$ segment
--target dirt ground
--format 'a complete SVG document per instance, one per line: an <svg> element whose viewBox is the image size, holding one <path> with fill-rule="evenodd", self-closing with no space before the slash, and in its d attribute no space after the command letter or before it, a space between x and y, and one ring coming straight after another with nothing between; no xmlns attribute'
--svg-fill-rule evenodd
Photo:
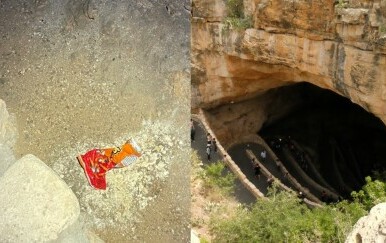
<svg viewBox="0 0 386 243"><path fill-rule="evenodd" d="M14 152L17 158L32 153L44 161L64 179L78 197L81 207L81 219L85 227L95 232L107 242L188 242L190 237L189 224L190 213L189 164L190 70L190 36L189 13L190 3L186 1L150 0L134 1L52 0L0 0L0 98L6 102L8 111L16 116L18 137ZM109 189L105 191L96 191L90 188L74 156L93 148L120 145L130 137L134 137L143 148L145 154L134 166L109 172L107 179Z"/></svg>

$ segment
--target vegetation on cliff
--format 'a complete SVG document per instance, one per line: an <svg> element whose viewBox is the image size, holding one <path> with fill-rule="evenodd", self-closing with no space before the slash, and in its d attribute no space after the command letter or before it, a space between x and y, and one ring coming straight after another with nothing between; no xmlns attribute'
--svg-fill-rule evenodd
<svg viewBox="0 0 386 243"><path fill-rule="evenodd" d="M235 176L231 173L225 171L225 166L223 162L221 161L217 161L219 162L212 163L204 166L204 170L201 173L201 177L204 183L204 187L206 191L215 190L219 191L223 196L231 195L234 191Z"/></svg>
<svg viewBox="0 0 386 243"><path fill-rule="evenodd" d="M242 208L231 218L212 218L212 233L214 234L216 242L311 242L342 242L351 229L351 227L360 217L364 215L365 211L361 205L357 203L349 203L345 201L338 204L319 208L310 209L304 204L300 203L299 199L294 194L274 189L270 191L269 200L260 200L250 208Z"/></svg>
<svg viewBox="0 0 386 243"><path fill-rule="evenodd" d="M386 185L385 181L386 175L377 173L376 172L375 177L376 179L374 180L370 177L369 176L365 178L366 182L366 183L359 192L352 192L352 196L354 201L364 207L364 209L368 211L374 206L379 203L386 202Z"/></svg>
<svg viewBox="0 0 386 243"><path fill-rule="evenodd" d="M236 212L229 213L230 217L214 216L211 220L211 232L214 238L213 242L343 242L357 220L366 214L369 209L381 201L385 201L386 197L386 184L380 180L373 180L369 177L366 178L367 184L358 192L352 192L353 200L349 202L345 200L335 204L331 204L321 208L315 208L311 209L301 202L294 193L280 191L275 187L270 188L268 195L269 200L258 200L255 204L250 207L239 207Z"/></svg>
<svg viewBox="0 0 386 243"><path fill-rule="evenodd" d="M239 30L244 30L253 26L251 16L245 16L244 11L244 9L243 0L227 0L226 2L227 12L227 16L225 20L225 25L224 30L234 29Z"/></svg>

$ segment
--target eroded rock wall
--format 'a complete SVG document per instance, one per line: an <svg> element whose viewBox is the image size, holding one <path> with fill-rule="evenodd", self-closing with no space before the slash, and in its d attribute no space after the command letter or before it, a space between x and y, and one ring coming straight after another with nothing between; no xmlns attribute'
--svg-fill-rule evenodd
<svg viewBox="0 0 386 243"><path fill-rule="evenodd" d="M244 0L244 14L252 18L252 27L245 30L227 29L224 23L226 19L226 8L222 0L200 1L194 1L192 28L192 86L193 108L210 108L221 104L248 99L263 93L270 89L298 82L305 81L333 91L348 98L386 122L386 5L384 1L350 1L346 2L318 1ZM209 11L205 12L205 5Z"/></svg>
<svg viewBox="0 0 386 243"><path fill-rule="evenodd" d="M249 136L260 130L264 125L280 119L299 107L302 101L301 94L289 90L287 86L280 89L271 90L263 94L247 100L235 103L225 104L209 110L205 114L207 119L210 124L213 131L217 137L221 139L221 145L228 149L235 141L239 141L244 136Z"/></svg>

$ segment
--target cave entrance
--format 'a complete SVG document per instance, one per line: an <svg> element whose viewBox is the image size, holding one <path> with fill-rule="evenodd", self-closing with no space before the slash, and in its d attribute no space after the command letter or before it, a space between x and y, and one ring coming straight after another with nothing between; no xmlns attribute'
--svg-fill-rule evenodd
<svg viewBox="0 0 386 243"><path fill-rule="evenodd" d="M382 176L386 170L386 128L382 121L353 102L329 90L320 88L310 83L303 82L279 87L261 92L253 98L237 102L230 102L208 110L205 113L213 131L217 138L250 181L256 185L262 192L267 191L261 184L262 179L255 180L250 160L246 154L247 149L254 149L257 156L261 153L262 146L254 147L258 142L259 136L263 138L291 175L296 178L299 184L308 189L322 201L330 201L322 196L323 188L328 189L327 192L333 192L334 200L339 196L348 197L353 190L357 191L364 185L366 176ZM277 171L270 171L274 176ZM289 184L292 189L296 188Z"/></svg>
<svg viewBox="0 0 386 243"><path fill-rule="evenodd" d="M290 169L288 157L293 157L305 172L316 181L324 180L341 195L346 197L354 190L359 190L364 184L366 175L375 176L384 173L386 166L386 129L382 121L358 105L353 103L348 99L329 90L323 89L308 83L299 83L293 85L277 88L268 92L274 93L280 99L271 99L270 109L266 111L267 116L257 133L262 136L286 166ZM282 153L282 146L289 147L291 154ZM311 167L315 167L322 178L319 178L307 163L311 163ZM297 146L291 145L293 142Z"/></svg>

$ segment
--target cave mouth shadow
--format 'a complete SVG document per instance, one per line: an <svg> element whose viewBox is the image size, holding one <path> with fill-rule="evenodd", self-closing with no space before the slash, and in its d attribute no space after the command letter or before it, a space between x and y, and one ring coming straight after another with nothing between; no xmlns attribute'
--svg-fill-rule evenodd
<svg viewBox="0 0 386 243"><path fill-rule="evenodd" d="M262 127L257 133L265 139L267 143L273 145L280 139L295 141L298 147L291 147L292 155L310 177L318 181L303 160L302 156L308 158L306 162L311 164L331 187L343 197L348 197L352 190L359 190L365 183L365 176L374 176L374 172L384 173L386 166L386 128L381 120L348 99L333 92L308 83L303 82L292 85L280 87L269 91L274 93L279 99L273 99L265 121ZM286 166L289 162L283 154L274 147L273 149Z"/></svg>

